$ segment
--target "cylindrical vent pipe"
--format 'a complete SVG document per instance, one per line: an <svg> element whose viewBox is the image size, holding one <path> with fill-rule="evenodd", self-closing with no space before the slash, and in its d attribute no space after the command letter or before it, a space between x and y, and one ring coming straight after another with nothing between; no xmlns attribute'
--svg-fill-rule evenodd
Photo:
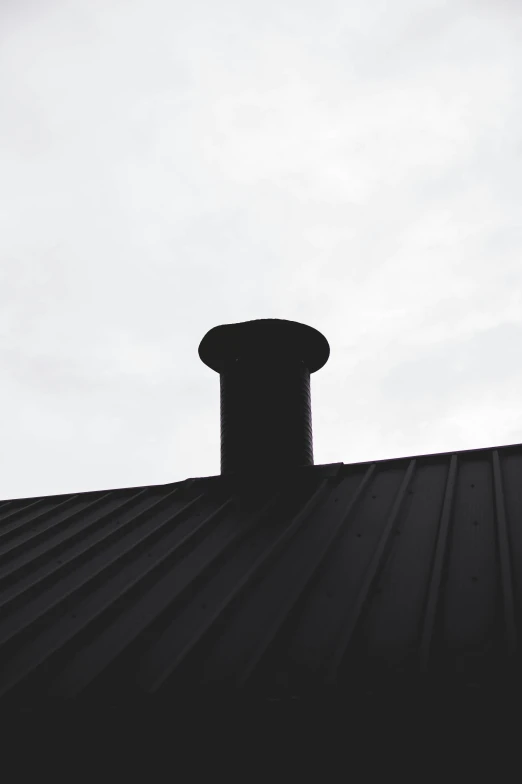
<svg viewBox="0 0 522 784"><path fill-rule="evenodd" d="M199 356L206 365L220 374L221 440L221 474L269 471L313 465L313 448L310 385L310 374L321 368L328 359L330 350L326 338L316 330L301 323L276 319L262 319L215 327L206 334L199 346Z"/></svg>

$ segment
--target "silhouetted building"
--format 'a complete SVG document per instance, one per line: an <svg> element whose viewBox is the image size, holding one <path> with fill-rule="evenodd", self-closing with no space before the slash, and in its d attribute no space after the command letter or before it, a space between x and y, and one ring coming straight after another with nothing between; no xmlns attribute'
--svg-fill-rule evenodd
<svg viewBox="0 0 522 784"><path fill-rule="evenodd" d="M326 363L330 351L324 336L308 326L272 319L216 327L202 339L200 358L221 376L221 474L163 485L4 501L0 506L0 705L11 726L73 726L84 717L111 733L119 725L166 732L176 722L211 723L214 735L233 710L244 731L254 719L302 741L320 732L331 736L342 727L381 727L383 736L430 721L437 725L474 719L499 725L519 703L519 648L522 590L522 445L351 464L314 465L309 377Z"/></svg>

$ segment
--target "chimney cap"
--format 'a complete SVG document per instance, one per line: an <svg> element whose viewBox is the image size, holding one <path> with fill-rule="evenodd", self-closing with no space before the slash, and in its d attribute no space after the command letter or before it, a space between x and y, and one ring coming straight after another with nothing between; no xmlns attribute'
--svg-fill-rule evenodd
<svg viewBox="0 0 522 784"><path fill-rule="evenodd" d="M220 374L224 368L225 364L237 358L266 359L289 356L302 361L311 374L325 365L329 357L330 348L327 340L319 331L307 325L297 322L279 319L259 319L239 323L222 325L213 328L205 335L200 344L198 352L201 360L209 367Z"/></svg>

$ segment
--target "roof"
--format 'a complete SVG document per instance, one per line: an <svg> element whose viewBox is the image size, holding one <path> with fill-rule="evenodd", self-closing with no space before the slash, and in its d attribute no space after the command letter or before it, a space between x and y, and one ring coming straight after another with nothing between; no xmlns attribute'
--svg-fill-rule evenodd
<svg viewBox="0 0 522 784"><path fill-rule="evenodd" d="M308 466L268 481L257 475L249 488L226 476L196 478L171 484L5 501L0 506L0 706L13 710L31 710L70 701L98 705L141 705L176 696L240 694L263 700L340 693L369 693L420 682L482 688L511 679L520 629L522 590L522 444L364 463Z"/></svg>

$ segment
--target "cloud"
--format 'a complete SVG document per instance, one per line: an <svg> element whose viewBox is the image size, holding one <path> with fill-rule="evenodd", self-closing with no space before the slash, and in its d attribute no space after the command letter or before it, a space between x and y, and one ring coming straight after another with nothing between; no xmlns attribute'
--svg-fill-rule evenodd
<svg viewBox="0 0 522 784"><path fill-rule="evenodd" d="M0 357L4 447L0 487L1 497L164 482L219 472L219 386L217 377L199 362L196 348L206 331L217 324L262 317L289 318L309 323L323 331L333 347L329 364L312 379L316 462L344 462L516 442L522 433L515 401L521 382L509 347L520 343L522 275L520 270L521 94L520 13L516 4L413 2L384 3L296 2L170 4L164 1L25 1L0 8L0 263Z"/></svg>

